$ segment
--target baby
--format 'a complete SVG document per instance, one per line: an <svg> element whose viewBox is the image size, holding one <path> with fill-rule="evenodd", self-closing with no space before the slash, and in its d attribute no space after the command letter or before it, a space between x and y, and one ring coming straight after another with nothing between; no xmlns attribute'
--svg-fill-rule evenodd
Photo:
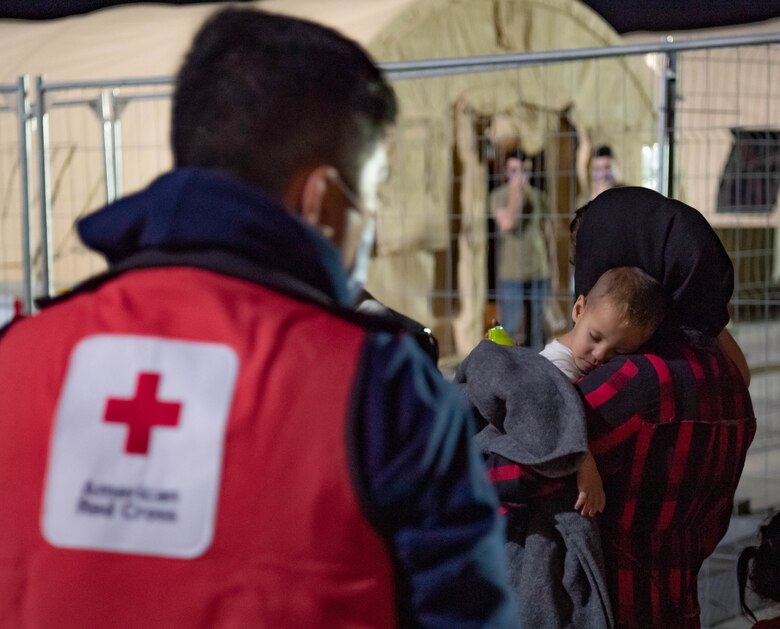
<svg viewBox="0 0 780 629"><path fill-rule="evenodd" d="M617 354L632 354L649 340L663 319L665 308L665 296L659 283L637 267L617 267L604 272L586 296L579 295L572 309L573 328L557 339L553 340L540 353L553 363L573 382ZM578 470L577 483L579 492L575 507L582 515L593 516L604 510L605 498L601 478L592 455L588 451Z"/></svg>

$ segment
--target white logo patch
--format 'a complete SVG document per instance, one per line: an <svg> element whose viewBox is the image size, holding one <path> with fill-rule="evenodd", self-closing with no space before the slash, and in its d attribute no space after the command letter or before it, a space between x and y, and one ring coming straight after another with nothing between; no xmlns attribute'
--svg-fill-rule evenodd
<svg viewBox="0 0 780 629"><path fill-rule="evenodd" d="M226 345L126 335L95 335L82 340L73 350L55 416L43 497L42 534L54 546L192 559L205 552L212 543L221 475L226 426L238 372L238 356Z"/></svg>

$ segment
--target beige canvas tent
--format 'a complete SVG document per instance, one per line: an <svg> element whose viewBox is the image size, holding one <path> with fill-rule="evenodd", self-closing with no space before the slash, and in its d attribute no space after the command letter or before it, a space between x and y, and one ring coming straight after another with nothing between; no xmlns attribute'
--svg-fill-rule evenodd
<svg viewBox="0 0 780 629"><path fill-rule="evenodd" d="M482 336L487 285L487 212L488 166L481 147L485 128L494 147L520 146L529 154L544 152L551 208L562 217L573 209L574 199L562 192L584 176L584 158L592 144L605 142L619 147L624 178L633 184L641 181L641 147L655 141L655 115L651 101L652 73L641 60L620 58L564 64L553 64L453 76L395 81L401 112L398 126L391 139L392 163L369 288L386 303L419 320L429 322L453 353L466 353ZM588 7L570 0L268 0L254 4L267 10L303 17L327 24L364 44L380 63L619 45L619 36ZM213 5L186 6L129 5L49 22L0 21L0 83L12 83L20 74L44 75L47 81L75 81L173 75L196 27L217 7ZM74 217L102 203L102 174L98 149L100 130L91 111L68 119L53 106L64 94L47 95L51 141L50 155L55 236L57 286L65 287L94 269L95 264L79 249L67 227ZM130 104L121 118L125 137L123 168L123 192L140 187L170 164L166 148L168 103L158 103L153 110ZM564 218L560 218L561 262L566 262ZM6 194L4 203L15 208L14 194ZM440 296L450 288L454 293L443 303ZM90 151L79 151L82 142L90 142ZM10 173L0 173L3 181L11 181ZM129 159L133 150L144 157Z"/></svg>

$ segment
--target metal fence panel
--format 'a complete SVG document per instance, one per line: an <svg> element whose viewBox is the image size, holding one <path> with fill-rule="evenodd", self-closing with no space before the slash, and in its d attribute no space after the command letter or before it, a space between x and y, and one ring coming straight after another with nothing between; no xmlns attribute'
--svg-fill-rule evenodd
<svg viewBox="0 0 780 629"><path fill-rule="evenodd" d="M108 202L139 189L171 165L167 146L170 88L166 81L126 84L121 83L47 84L40 82L38 86L38 101L43 103L38 118L38 208L41 225L47 225L48 239L44 240L38 254L42 260L42 293L56 293L67 289L86 277L105 268L102 259L86 250L78 239L75 226L79 218Z"/></svg>

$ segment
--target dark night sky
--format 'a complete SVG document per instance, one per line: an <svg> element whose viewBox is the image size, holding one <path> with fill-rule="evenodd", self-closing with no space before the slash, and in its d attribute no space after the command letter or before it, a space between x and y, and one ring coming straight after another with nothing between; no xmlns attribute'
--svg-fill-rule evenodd
<svg viewBox="0 0 780 629"><path fill-rule="evenodd" d="M652 31L667 31L741 24L760 21L780 16L780 0L584 0L587 4L606 19L620 33L643 30ZM128 4L133 0L1 0L0 5L0 18L35 19L48 19L84 13L111 5ZM197 4L199 0L169 0L164 4Z"/></svg>
<svg viewBox="0 0 780 629"><path fill-rule="evenodd" d="M735 25L766 20L780 16L780 0L584 0L588 5L603 17L620 33L643 30L652 31L667 31Z"/></svg>

